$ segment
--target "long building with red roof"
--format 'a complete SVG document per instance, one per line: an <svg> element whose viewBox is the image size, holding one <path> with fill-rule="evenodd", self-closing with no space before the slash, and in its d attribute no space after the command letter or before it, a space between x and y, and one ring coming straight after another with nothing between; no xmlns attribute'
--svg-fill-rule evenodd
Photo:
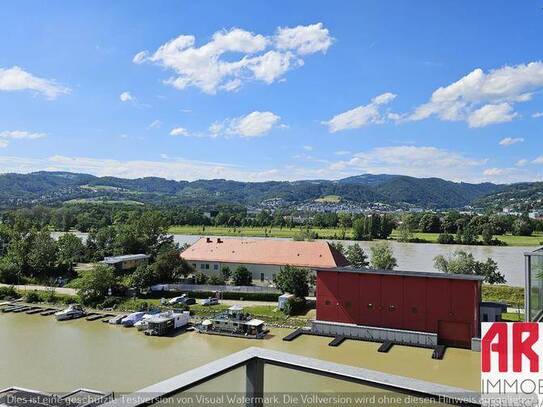
<svg viewBox="0 0 543 407"><path fill-rule="evenodd" d="M326 241L301 241L270 239L208 238L201 238L181 253L181 257L191 263L196 270L210 275L220 273L223 266L227 266L232 270L241 265L246 266L253 275L253 283L263 285L269 285L282 266L288 265L313 269L344 267L349 264L345 257Z"/></svg>

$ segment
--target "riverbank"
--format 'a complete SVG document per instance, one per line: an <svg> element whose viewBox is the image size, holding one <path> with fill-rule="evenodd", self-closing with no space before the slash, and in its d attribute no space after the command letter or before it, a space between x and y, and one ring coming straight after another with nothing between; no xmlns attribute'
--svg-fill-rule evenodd
<svg viewBox="0 0 543 407"><path fill-rule="evenodd" d="M238 227L178 225L169 228L169 233L183 235L200 235L221 236L244 237L293 238L300 233L300 228L260 227ZM543 246L543 233L536 232L531 236L496 235L495 238L503 242L508 246L527 247L536 246ZM352 239L352 229L343 230L342 228L311 228L311 231L315 232L320 239L341 240ZM438 244L438 233L429 233L415 232L412 237L424 243L433 243ZM398 231L394 230L391 235L391 240L397 240L398 236Z"/></svg>

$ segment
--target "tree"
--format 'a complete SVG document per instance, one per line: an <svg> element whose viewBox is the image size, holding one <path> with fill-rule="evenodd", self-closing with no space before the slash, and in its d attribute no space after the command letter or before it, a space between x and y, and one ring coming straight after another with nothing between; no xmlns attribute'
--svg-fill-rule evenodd
<svg viewBox="0 0 543 407"><path fill-rule="evenodd" d="M95 264L91 270L82 271L79 278L74 281L74 286L78 289L77 293L83 303L91 305L96 305L104 300L108 293L116 284L116 278L112 268L104 264Z"/></svg>
<svg viewBox="0 0 543 407"><path fill-rule="evenodd" d="M483 276L486 283L493 284L502 284L506 282L505 278L498 270L498 266L496 262L489 257L485 262L477 261L472 254L461 250L458 250L451 256L447 258L441 255L434 257L434 264L435 268L445 273L478 275Z"/></svg>
<svg viewBox="0 0 543 407"><path fill-rule="evenodd" d="M149 265L139 265L136 269L130 276L129 283L130 281L130 286L142 291L148 288L157 282L156 280L156 276L154 267Z"/></svg>
<svg viewBox="0 0 543 407"><path fill-rule="evenodd" d="M440 218L436 214L430 213L425 213L422 217L419 223L419 227L422 232L431 233L439 233L441 230L441 223Z"/></svg>
<svg viewBox="0 0 543 407"><path fill-rule="evenodd" d="M528 219L519 219L515 220L512 226L512 234L516 236L531 236L533 233L533 227L531 221Z"/></svg>
<svg viewBox="0 0 543 407"><path fill-rule="evenodd" d="M211 285L225 285L225 281L222 275L212 275L210 276L209 277L207 283Z"/></svg>
<svg viewBox="0 0 543 407"><path fill-rule="evenodd" d="M352 225L353 233L353 240L371 240L371 230L370 232L371 224L371 219L364 216L365 217L357 217L353 222L353 227Z"/></svg>
<svg viewBox="0 0 543 407"><path fill-rule="evenodd" d="M345 247L342 242L337 241L335 242L331 242L329 243L331 247L332 247L340 253L344 255L345 255Z"/></svg>
<svg viewBox="0 0 543 407"><path fill-rule="evenodd" d="M413 234L410 223L406 221L403 221L399 226L398 228L397 241L402 242L409 242L413 240Z"/></svg>
<svg viewBox="0 0 543 407"><path fill-rule="evenodd" d="M393 254L392 248L389 244L385 242L381 242L372 247L371 248L371 265L374 269L385 270L393 270L397 265L397 261Z"/></svg>
<svg viewBox="0 0 543 407"><path fill-rule="evenodd" d="M194 283L197 284L207 284L209 277L205 274L201 272L199 272L194 274Z"/></svg>
<svg viewBox="0 0 543 407"><path fill-rule="evenodd" d="M487 225L482 226L482 237L484 244L489 245L491 245L493 241L493 229L491 225L489 224L485 224Z"/></svg>
<svg viewBox="0 0 543 407"><path fill-rule="evenodd" d="M223 266L221 269L221 273L225 282L228 282L230 279L232 275L232 273L229 267L230 266Z"/></svg>
<svg viewBox="0 0 543 407"><path fill-rule="evenodd" d="M53 276L56 270L58 246L47 230L44 230L37 233L31 243L31 246L28 255L28 264L31 269L32 275L40 279L44 279L48 277Z"/></svg>
<svg viewBox="0 0 543 407"><path fill-rule="evenodd" d="M290 293L295 295L295 297L304 298L308 295L309 291L308 269L302 268L288 265L280 268L280 272L275 276L274 282L278 289L285 293Z"/></svg>
<svg viewBox="0 0 543 407"><path fill-rule="evenodd" d="M158 282L163 283L169 283L174 282L194 272L194 269L185 259L181 258L178 250L177 249L160 252L157 256L153 266L155 269L155 274Z"/></svg>
<svg viewBox="0 0 543 407"><path fill-rule="evenodd" d="M252 273L244 266L238 266L234 272L232 278L233 278L233 282L235 286L247 286L252 285Z"/></svg>
<svg viewBox="0 0 543 407"><path fill-rule="evenodd" d="M58 248L58 258L59 264L63 265L68 268L68 269L72 273L74 264L81 260L84 255L85 251L85 247L82 242L81 239L72 233L67 233L61 236L60 236L57 242Z"/></svg>
<svg viewBox="0 0 543 407"><path fill-rule="evenodd" d="M349 262L353 267L358 268L365 268L369 265L368 261L367 256L364 251L358 243L355 243L349 246L348 246L345 252L346 257Z"/></svg>

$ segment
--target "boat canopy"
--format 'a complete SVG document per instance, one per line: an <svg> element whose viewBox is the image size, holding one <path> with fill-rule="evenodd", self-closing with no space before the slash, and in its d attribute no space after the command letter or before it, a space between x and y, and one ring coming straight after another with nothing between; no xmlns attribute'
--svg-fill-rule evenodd
<svg viewBox="0 0 543 407"><path fill-rule="evenodd" d="M259 326L265 323L264 322L264 321L256 319L252 319L244 323L248 326Z"/></svg>

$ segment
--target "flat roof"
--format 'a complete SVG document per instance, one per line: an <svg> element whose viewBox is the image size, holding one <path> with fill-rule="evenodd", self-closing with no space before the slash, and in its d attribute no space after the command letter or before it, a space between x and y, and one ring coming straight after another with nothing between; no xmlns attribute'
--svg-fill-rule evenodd
<svg viewBox="0 0 543 407"><path fill-rule="evenodd" d="M151 257L150 255L142 254L132 254L128 255L113 256L105 257L103 261L103 262L109 264L113 264L125 261L147 259Z"/></svg>
<svg viewBox="0 0 543 407"><path fill-rule="evenodd" d="M344 268L322 269L316 268L315 271L320 272L344 272L362 274L370 274L389 275L411 277L422 277L446 279L467 280L471 280L484 281L484 276L461 274L457 274L438 272L412 271L390 270L364 269L357 269L349 267L342 267Z"/></svg>

